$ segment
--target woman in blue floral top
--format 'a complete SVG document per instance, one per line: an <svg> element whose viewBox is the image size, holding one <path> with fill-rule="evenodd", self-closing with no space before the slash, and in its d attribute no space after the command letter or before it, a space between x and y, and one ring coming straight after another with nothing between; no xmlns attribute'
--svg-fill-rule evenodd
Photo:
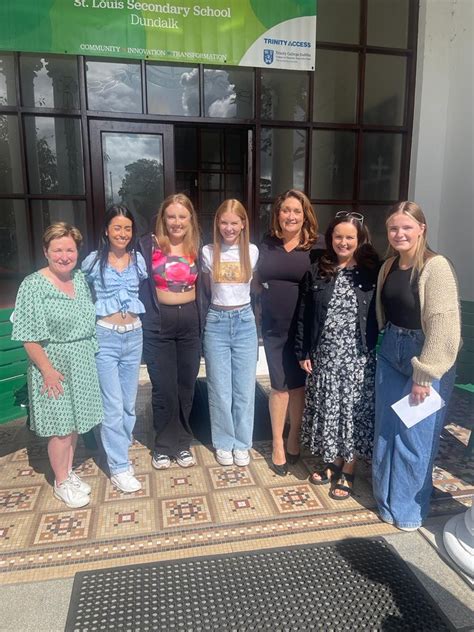
<svg viewBox="0 0 474 632"><path fill-rule="evenodd" d="M128 454L136 419L135 408L143 343L141 323L138 314L144 313L144 306L138 297L139 283L147 277L146 265L141 254L135 251L135 222L133 216L125 206L115 205L107 211L97 251L92 252L83 262L82 269L95 294L96 324L99 351L96 360L104 408L104 420L101 427L101 438L105 450L112 483L120 490L127 493L141 490L141 483L135 476Z"/></svg>

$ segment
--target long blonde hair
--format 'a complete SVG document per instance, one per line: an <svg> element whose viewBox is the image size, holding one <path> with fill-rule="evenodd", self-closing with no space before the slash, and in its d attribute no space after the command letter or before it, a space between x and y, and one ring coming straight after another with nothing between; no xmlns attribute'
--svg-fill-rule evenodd
<svg viewBox="0 0 474 632"><path fill-rule="evenodd" d="M425 216L420 206L414 202L410 201L402 201L392 207L386 221L386 226L388 229L388 223L392 217L399 214L403 214L409 217L419 225L424 227L424 231L419 237L415 252L413 268L411 274L411 281L420 274L427 260L436 254L429 246L427 240L427 225ZM398 256L397 252L390 244L387 251L387 256Z"/></svg>
<svg viewBox="0 0 474 632"><path fill-rule="evenodd" d="M161 251L165 254L170 254L171 246L165 220L165 212L168 207L173 204L180 204L188 210L191 216L191 221L189 229L184 238L183 244L185 253L192 258L196 259L198 255L200 243L200 234L198 221L196 212L190 199L184 193L179 193L168 196L164 199L159 209L155 225L155 237Z"/></svg>
<svg viewBox="0 0 474 632"><path fill-rule="evenodd" d="M244 225L238 239L240 267L240 277L239 282L243 283L247 283L250 279L252 275L252 269L249 250L249 223L247 214L245 209L241 202L236 199L226 199L217 209L214 220L213 264L213 281L218 282L220 278L221 256L221 252L222 238L219 227L219 223L222 216L225 212L229 212L233 213L239 217Z"/></svg>
<svg viewBox="0 0 474 632"><path fill-rule="evenodd" d="M318 223L316 215L312 205L309 199L302 191L295 189L289 189L277 197L273 205L271 223L271 235L282 239L282 230L279 221L279 214L284 202L289 198L293 197L301 203L304 216L303 225L301 230L300 247L305 250L309 250L316 241L318 236Z"/></svg>

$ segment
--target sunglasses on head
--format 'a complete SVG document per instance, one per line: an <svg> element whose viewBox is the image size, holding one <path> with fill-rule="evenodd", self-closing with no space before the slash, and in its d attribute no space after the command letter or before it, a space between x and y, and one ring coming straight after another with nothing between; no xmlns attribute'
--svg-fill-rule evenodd
<svg viewBox="0 0 474 632"><path fill-rule="evenodd" d="M336 213L335 218L352 218L358 221L362 226L364 222L364 216L360 213L356 212L340 211Z"/></svg>

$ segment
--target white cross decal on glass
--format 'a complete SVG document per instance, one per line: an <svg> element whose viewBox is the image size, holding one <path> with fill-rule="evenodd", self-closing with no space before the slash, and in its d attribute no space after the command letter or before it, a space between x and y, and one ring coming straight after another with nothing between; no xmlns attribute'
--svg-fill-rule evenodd
<svg viewBox="0 0 474 632"><path fill-rule="evenodd" d="M384 164L383 156L379 155L376 164L371 164L370 169L374 172L377 180L383 179L382 178L385 172L389 171L389 166Z"/></svg>

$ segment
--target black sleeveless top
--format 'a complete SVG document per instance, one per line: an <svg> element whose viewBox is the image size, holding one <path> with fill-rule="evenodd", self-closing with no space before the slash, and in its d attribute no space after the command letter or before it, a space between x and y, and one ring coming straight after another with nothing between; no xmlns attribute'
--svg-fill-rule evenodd
<svg viewBox="0 0 474 632"><path fill-rule="evenodd" d="M397 257L393 263L382 288L381 298L386 320L397 326L409 329L421 329L421 313L417 277L415 276L412 281L410 280L412 269L402 270L399 267L399 258Z"/></svg>

